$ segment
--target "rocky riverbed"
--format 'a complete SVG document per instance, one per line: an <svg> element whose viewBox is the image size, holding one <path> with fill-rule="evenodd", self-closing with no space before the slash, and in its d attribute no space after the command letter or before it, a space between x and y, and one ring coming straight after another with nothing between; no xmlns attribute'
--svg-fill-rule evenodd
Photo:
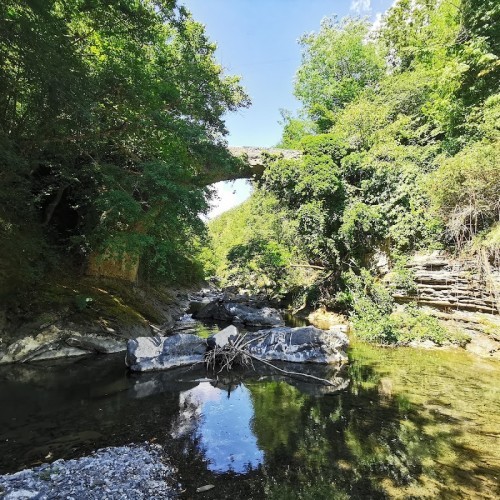
<svg viewBox="0 0 500 500"><path fill-rule="evenodd" d="M142 444L101 449L88 456L73 460L57 460L49 464L11 474L0 476L0 498L7 500L35 499L44 500L60 498L101 500L108 499L132 499L136 500L167 499L176 497L178 492L174 467L165 461L160 445Z"/></svg>
<svg viewBox="0 0 500 500"><path fill-rule="evenodd" d="M464 498L499 498L498 477L500 458L498 447L500 366L492 360L474 357L462 350L444 351L402 348L388 349L353 341L349 349L349 364L342 371L329 364L272 362L283 368L330 380L335 386L327 386L308 378L291 378L255 363L256 371L208 372L200 365L134 374L124 368L122 354L82 358L75 363L63 360L0 366L0 472L4 493L7 479L11 491L38 491L41 499L47 490L29 490L32 484L51 487L55 498L69 498L65 490L58 496L66 478L76 487L81 473L96 487L72 498L90 498L96 488L100 498L142 498L131 483L124 483L128 489L109 497L109 485L119 489L126 470L133 476L137 457L147 482L159 476L146 474L149 450L168 469L164 494L168 499L179 482L181 498L305 498ZM89 460L105 450L106 461L94 468ZM208 333L204 324L190 322L190 327ZM69 475L51 473L58 467ZM198 494L197 490L209 485L215 486ZM19 481L26 474L28 488ZM98 484L101 477L108 478L108 484ZM89 466L89 474L79 468ZM122 449L128 457L114 451ZM162 445L149 447L145 442Z"/></svg>

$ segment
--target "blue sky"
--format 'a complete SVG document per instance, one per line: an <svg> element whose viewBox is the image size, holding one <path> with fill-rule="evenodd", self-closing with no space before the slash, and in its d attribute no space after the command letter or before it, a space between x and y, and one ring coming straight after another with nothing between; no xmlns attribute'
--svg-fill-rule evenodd
<svg viewBox="0 0 500 500"><path fill-rule="evenodd" d="M298 110L299 104L293 95L293 80L300 63L301 52L297 41L305 33L319 30L321 19L327 16L336 15L340 18L349 15L366 16L373 20L389 8L394 0L180 0L193 14L194 19L204 24L208 35L218 46L216 57L228 73L242 76L242 83L252 100L252 107L225 116L229 132L228 141L231 146L254 146L269 147L275 145L281 137L280 109ZM243 201L250 194L250 187L243 180L217 186L220 201L216 210L211 212L212 217Z"/></svg>

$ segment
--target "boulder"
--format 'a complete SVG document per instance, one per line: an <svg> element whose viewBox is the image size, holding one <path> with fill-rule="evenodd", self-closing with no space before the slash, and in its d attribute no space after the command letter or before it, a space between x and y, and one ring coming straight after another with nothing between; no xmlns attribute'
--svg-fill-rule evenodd
<svg viewBox="0 0 500 500"><path fill-rule="evenodd" d="M276 360L288 362L332 364L341 365L348 361L345 351L349 343L346 333L347 326L338 325L329 331L325 331L312 326L295 328L285 327L276 328L249 333L246 333L245 341L249 353L265 360ZM235 340L238 334L238 329L232 325L207 339L208 347L218 346L223 347L231 341Z"/></svg>
<svg viewBox="0 0 500 500"><path fill-rule="evenodd" d="M204 298L200 300L191 300L189 304L188 312L194 314L198 313L199 312L205 307L213 301Z"/></svg>
<svg viewBox="0 0 500 500"><path fill-rule="evenodd" d="M126 365L133 371L144 371L161 370L186 365L190 365L203 362L207 344L205 340L193 334L177 334L169 337L140 337L136 339L129 340L127 344Z"/></svg>
<svg viewBox="0 0 500 500"><path fill-rule="evenodd" d="M260 308L252 307L243 304L232 302L213 301L206 305L193 316L199 319L210 319L244 324L248 326L283 326L284 322L279 312L275 309L267 307Z"/></svg>
<svg viewBox="0 0 500 500"><path fill-rule="evenodd" d="M327 310L323 307L322 307L310 313L307 318L311 325L324 330L328 330L332 328L336 329L339 326L348 326L348 320L343 316Z"/></svg>
<svg viewBox="0 0 500 500"><path fill-rule="evenodd" d="M237 337L239 333L238 329L233 325L231 325L218 332L217 334L213 335L207 339L207 343L209 348L219 347L223 347L229 343L229 342L234 341Z"/></svg>
<svg viewBox="0 0 500 500"><path fill-rule="evenodd" d="M311 326L294 328L285 327L259 331L247 335L249 343L247 347L250 354L265 360L276 360L289 362L334 364L341 365L347 362L347 356L345 352L349 343L347 335L339 328L326 331Z"/></svg>

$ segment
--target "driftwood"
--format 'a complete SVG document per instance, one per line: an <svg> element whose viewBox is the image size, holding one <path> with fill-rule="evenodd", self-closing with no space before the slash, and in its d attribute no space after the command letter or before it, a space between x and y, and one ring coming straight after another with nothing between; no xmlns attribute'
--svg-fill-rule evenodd
<svg viewBox="0 0 500 500"><path fill-rule="evenodd" d="M254 369L253 360L257 361L272 368L278 372L290 377L303 377L331 386L335 386L335 384L328 380L308 374L286 370L282 369L267 361L249 352L247 346L252 342L264 338L267 334L262 335L245 342L246 338L246 334L238 335L234 341L229 341L228 344L222 347L217 345L207 352L205 356L205 362L208 367L214 371L219 368L217 374L225 370L230 371L236 365Z"/></svg>

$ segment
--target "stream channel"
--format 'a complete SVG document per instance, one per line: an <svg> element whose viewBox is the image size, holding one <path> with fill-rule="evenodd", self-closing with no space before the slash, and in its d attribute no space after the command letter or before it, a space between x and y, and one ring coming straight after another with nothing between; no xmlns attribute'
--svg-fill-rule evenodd
<svg viewBox="0 0 500 500"><path fill-rule="evenodd" d="M307 372L336 379L337 390L298 379L289 379L266 370L212 374L199 367L140 374L127 373L122 354L85 358L75 361L0 366L0 475L58 459L83 456L99 448L149 441L163 445L166 454L177 468L182 498L327 498L500 498L500 364L459 351L382 348L353 341L349 351L350 364L338 374L331 367L307 365ZM195 327L201 337L219 329L219 325L196 322ZM213 484L213 490L196 494L196 487Z"/></svg>

